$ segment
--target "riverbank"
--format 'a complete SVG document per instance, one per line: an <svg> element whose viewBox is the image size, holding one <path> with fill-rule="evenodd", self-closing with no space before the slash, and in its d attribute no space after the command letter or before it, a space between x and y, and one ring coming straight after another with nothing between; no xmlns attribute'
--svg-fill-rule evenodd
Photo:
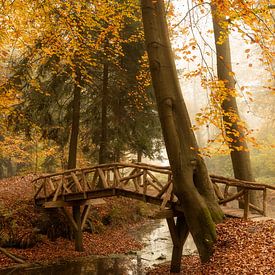
<svg viewBox="0 0 275 275"><path fill-rule="evenodd" d="M60 233L64 233L64 221L54 217L55 213L45 214L43 209L39 209L35 208L32 200L33 192L33 187L30 183L34 176L30 175L25 177L16 177L5 179L0 181L0 247L4 247L7 252L23 260L27 264L39 262L45 264L63 261L72 260L79 257L85 257L91 255L125 254L134 251L140 250L143 245L127 232L137 230L145 222L144 215L151 209L147 209L145 204L124 198L120 198L106 199L105 203L93 206L91 212L90 226L87 231L83 233L84 252L76 252L74 246L74 241L61 237L54 237ZM0 270L7 267L18 264L11 258L0 252ZM52 229L56 225L55 235L52 239ZM57 219L54 223L50 223L53 219Z"/></svg>

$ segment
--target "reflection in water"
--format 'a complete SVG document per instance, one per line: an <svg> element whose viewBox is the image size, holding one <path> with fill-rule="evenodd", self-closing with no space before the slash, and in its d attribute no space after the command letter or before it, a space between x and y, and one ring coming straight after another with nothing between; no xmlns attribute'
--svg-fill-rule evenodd
<svg viewBox="0 0 275 275"><path fill-rule="evenodd" d="M14 270L10 269L4 272L0 270L0 275L4 274L37 275L75 275L79 274L84 275L138 275L145 274L144 269L145 268L171 259L172 247L171 239L168 227L165 220L160 220L156 221L152 221L145 225L136 232L136 229L130 232L134 237L145 244L145 247L140 251L131 255L113 255L101 257L99 256L91 256L84 259L79 259L76 261L60 263L44 267L19 269ZM188 236L187 240L184 246L183 254L189 255L197 252L191 236Z"/></svg>
<svg viewBox="0 0 275 275"><path fill-rule="evenodd" d="M27 268L20 270L11 270L4 272L0 272L1 275L3 274L38 275L75 275L79 274L92 275L112 275L116 274L119 275L139 275L143 273L139 270L140 264L138 264L138 257L127 256L121 255L123 256L115 255L117 256L103 257L91 257L77 261L73 262L68 262L61 264L55 264L45 267L31 268Z"/></svg>
<svg viewBox="0 0 275 275"><path fill-rule="evenodd" d="M133 232L132 235L140 241L144 243L145 247L140 251L138 253L141 257L143 267L144 266L152 266L152 265L171 260L172 250L173 246L166 220L152 220L141 230ZM188 255L197 253L197 250L190 233L184 245L183 251L183 255Z"/></svg>

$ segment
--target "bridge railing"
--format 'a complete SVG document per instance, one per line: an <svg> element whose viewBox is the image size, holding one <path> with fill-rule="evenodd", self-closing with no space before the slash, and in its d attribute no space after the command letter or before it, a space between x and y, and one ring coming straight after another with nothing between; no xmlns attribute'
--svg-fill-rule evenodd
<svg viewBox="0 0 275 275"><path fill-rule="evenodd" d="M225 205L229 202L236 200L244 204L244 218L247 218L249 210L251 209L255 211L264 216L266 216L267 208L267 189L275 190L275 186L274 185L255 182L252 182L235 179L220 176L212 175L210 177L214 187L215 193L219 200L219 203ZM258 195L258 199L262 201L262 208L251 203L249 198L250 190L260 191L262 194L262 199ZM224 185L223 192L221 190L219 185ZM233 192L230 191L230 187L235 187Z"/></svg>
<svg viewBox="0 0 275 275"><path fill-rule="evenodd" d="M35 192L34 198L37 199L42 198L49 199L54 202L61 198L66 194L79 193L83 193L85 198L85 194L90 191L115 188L134 192L140 194L162 199L161 207L164 208L168 201L178 201L173 192L172 174L170 168L144 164L115 163L111 164L105 164L87 168L67 170L63 172L42 176L34 180Z"/></svg>
<svg viewBox="0 0 275 275"><path fill-rule="evenodd" d="M34 180L35 192L34 199L43 199L54 202L58 200L64 200L64 197L69 194L79 193L83 194L83 199L87 198L87 194L91 191L116 189L128 191L141 195L153 197L161 201L161 208L164 209L168 202L176 202L177 198L173 193L173 184L172 173L170 167L165 167L140 163L114 163L110 164L104 164L86 168L69 170L62 172L39 177ZM211 175L210 177L212 181L215 193L220 203L224 205L229 202L236 200L243 202L244 206L244 217L247 217L249 209L255 210L262 215L266 215L266 205L267 189L275 189L274 185L251 182ZM250 190L255 190L262 191L262 209L249 202L249 194ZM219 186L224 185L223 191Z"/></svg>

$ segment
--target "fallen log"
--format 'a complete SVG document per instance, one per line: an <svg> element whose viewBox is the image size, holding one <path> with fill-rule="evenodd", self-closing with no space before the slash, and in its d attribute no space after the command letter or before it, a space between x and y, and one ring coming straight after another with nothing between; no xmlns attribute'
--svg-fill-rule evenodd
<svg viewBox="0 0 275 275"><path fill-rule="evenodd" d="M26 261L21 258L21 257L9 252L5 249L1 247L0 248L0 252L1 252L6 256L13 260L17 263L24 264L22 263L26 263Z"/></svg>

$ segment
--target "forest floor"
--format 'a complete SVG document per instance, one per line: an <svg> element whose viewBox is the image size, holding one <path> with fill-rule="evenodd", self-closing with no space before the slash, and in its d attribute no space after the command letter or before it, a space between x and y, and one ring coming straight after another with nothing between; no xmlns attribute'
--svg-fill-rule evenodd
<svg viewBox="0 0 275 275"><path fill-rule="evenodd" d="M244 274L249 275L254 275L258 274L265 275L270 275L275 274L275 220L260 221L256 222L251 220L245 221L241 219L232 218L225 220L224 223L217 225L217 243L215 244L214 253L209 262L205 264L201 264L198 256L186 256L182 257L181 268L181 274L188 275L240 275ZM151 270L148 270L148 275L157 275L170 274L170 263L164 263Z"/></svg>
<svg viewBox="0 0 275 275"><path fill-rule="evenodd" d="M95 229L96 233L83 232L83 240L85 252L75 252L74 247L74 242L60 237L53 241L49 240L44 234L31 247L23 249L13 247L5 248L8 252L18 256L30 264L39 262L45 264L83 257L90 255L105 255L119 253L130 253L141 249L143 245L128 234L129 229L137 230L147 221L141 217L151 211L149 206L128 199L121 198L117 199L109 199L108 204L96 206L97 225ZM275 274L275 220L257 221L244 221L240 219L227 219L216 227L218 237L213 256L208 264L201 264L197 256L183 256L182 261L182 274L188 274L192 275L201 274L205 275L212 274ZM33 190L31 183L33 176L8 178L0 181L0 246L7 233L13 231L14 235L21 235L21 240L26 240L25 236L32 236L32 230L39 215L34 208L32 200ZM169 274L169 262L143 272L150 274ZM0 252L0 271L9 266L18 265L14 261ZM4 221L10 221L11 228L6 227Z"/></svg>

